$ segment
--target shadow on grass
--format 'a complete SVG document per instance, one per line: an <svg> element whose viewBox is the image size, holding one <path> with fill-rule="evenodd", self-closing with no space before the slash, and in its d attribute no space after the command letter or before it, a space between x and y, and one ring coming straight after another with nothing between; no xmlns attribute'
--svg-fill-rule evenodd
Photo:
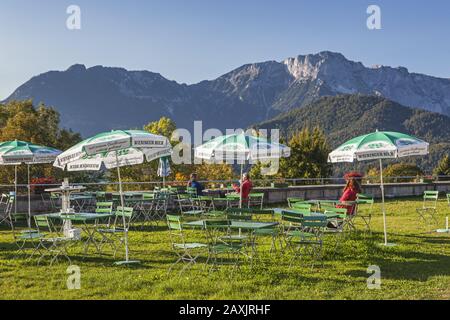
<svg viewBox="0 0 450 320"><path fill-rule="evenodd" d="M402 249L392 248L383 248L374 243L369 250L374 253L371 259L371 264L379 266L381 270L383 279L426 281L431 277L438 276L446 276L450 275L450 256L443 254L426 253L414 251L406 251ZM358 277L368 277L365 268L361 270L354 270L346 272L347 275Z"/></svg>

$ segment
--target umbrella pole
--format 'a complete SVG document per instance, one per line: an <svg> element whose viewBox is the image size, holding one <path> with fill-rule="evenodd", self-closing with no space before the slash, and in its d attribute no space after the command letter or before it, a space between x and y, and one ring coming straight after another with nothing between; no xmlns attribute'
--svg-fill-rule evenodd
<svg viewBox="0 0 450 320"><path fill-rule="evenodd" d="M28 227L31 228L31 196L30 179L30 166L31 165L27 164L27 178L28 182L27 186L28 190Z"/></svg>
<svg viewBox="0 0 450 320"><path fill-rule="evenodd" d="M129 260L128 239L128 227L127 227L125 218L124 213L124 205L125 207L123 192L121 176L119 162L118 155L118 151L116 151L116 159L117 171L119 183L119 191L120 199L122 210L122 217L124 229L124 233L125 255L125 261L115 263L119 265L125 264L138 263L140 263L137 261L131 261Z"/></svg>
<svg viewBox="0 0 450 320"><path fill-rule="evenodd" d="M381 181L380 179L381 184L380 185L382 197L382 206L383 220L384 240L384 245L387 246L389 245L387 241L387 226L386 219L385 200L384 186L383 175L383 168L382 159L379 159L380 167L380 173Z"/></svg>
<svg viewBox="0 0 450 320"><path fill-rule="evenodd" d="M17 165L15 165L14 168L15 168L14 173L14 198L15 196L14 201L15 208L14 211L16 216L17 212Z"/></svg>
<svg viewBox="0 0 450 320"><path fill-rule="evenodd" d="M242 189L243 183L243 163L241 163L240 176L240 201L239 208L242 208L243 202L243 193L242 191L243 187Z"/></svg>

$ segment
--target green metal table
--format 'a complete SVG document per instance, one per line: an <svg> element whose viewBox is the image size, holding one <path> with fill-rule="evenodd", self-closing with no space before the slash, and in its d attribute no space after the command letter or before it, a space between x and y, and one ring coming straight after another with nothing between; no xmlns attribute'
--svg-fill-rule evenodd
<svg viewBox="0 0 450 320"><path fill-rule="evenodd" d="M252 231L254 230L268 228L276 226L280 223L276 222L262 222L240 221L234 221L232 220L230 225L225 225L222 227L228 227L234 229L239 229ZM184 226L193 227L203 228L205 220L199 220L197 221L187 222L183 224Z"/></svg>
<svg viewBox="0 0 450 320"><path fill-rule="evenodd" d="M326 214L319 212L311 212L308 214L307 214L303 212L301 213L297 211L294 209L288 208L290 209L280 208L275 208L273 209L272 209L276 215L280 216L282 212L285 212L297 214L301 214L304 216L324 216L324 214L327 218L328 219L334 219L339 217L339 214L333 213Z"/></svg>

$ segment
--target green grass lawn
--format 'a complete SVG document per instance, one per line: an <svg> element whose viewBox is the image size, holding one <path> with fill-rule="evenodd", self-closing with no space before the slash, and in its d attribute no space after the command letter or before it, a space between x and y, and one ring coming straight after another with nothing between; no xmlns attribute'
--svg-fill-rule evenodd
<svg viewBox="0 0 450 320"><path fill-rule="evenodd" d="M396 243L396 247L388 248L379 246L383 238L381 217L378 203L374 208L376 214L372 222L373 235L360 232L352 233L343 243L336 257L331 254L332 239L326 239L324 264L312 268L298 264L289 269L289 257L270 258L268 254L261 254L263 260L251 268L248 263L233 272L231 266L224 266L209 275L201 263L179 276L176 268L169 276L167 271L176 258L171 250L168 232L161 222L159 229L137 230L130 231L131 258L141 260L141 265L136 267L121 267L112 265L115 260L111 255L99 256L93 254L84 259L79 254L80 248L72 248L73 263L81 268L81 290L67 290L67 262L61 262L49 267L48 262L38 267L35 259L28 260L21 256L17 256L10 232L4 229L0 231L0 298L5 299L450 299L450 234L428 233L423 225L418 221L415 209L421 206L421 199L390 200L387 205L389 241ZM375 264L381 268L381 289L367 289L367 267ZM445 201L439 201L439 229L445 226L445 216L450 216L450 209ZM268 249L269 239L263 239L260 250Z"/></svg>

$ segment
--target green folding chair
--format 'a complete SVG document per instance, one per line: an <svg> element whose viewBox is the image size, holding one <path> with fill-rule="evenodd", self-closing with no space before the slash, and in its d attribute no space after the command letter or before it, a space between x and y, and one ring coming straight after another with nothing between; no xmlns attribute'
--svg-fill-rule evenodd
<svg viewBox="0 0 450 320"><path fill-rule="evenodd" d="M250 213L248 208L227 208L225 211L226 219L229 221L252 221L252 214ZM228 233L222 237L224 241L229 242L237 242L243 244L241 245L246 245L250 239L247 234L242 234L242 231L239 229L237 233L230 229Z"/></svg>
<svg viewBox="0 0 450 320"><path fill-rule="evenodd" d="M210 271L217 269L218 266L223 265L229 265L233 266L233 270L240 265L240 259L244 246L241 242L233 241L228 241L227 235L229 234L230 229L229 227L231 223L229 220L205 220L203 223L208 246L208 253L207 264L211 264Z"/></svg>
<svg viewBox="0 0 450 320"><path fill-rule="evenodd" d="M259 237L271 237L271 246L269 252L271 254L278 252L277 245L276 246L277 240L282 249L282 240L280 236L280 226L274 226L270 227L258 229L256 229L253 234L256 240ZM259 217L269 215L272 219L276 216L274 210L268 210L270 209L264 210L253 210L252 213L256 220L259 220Z"/></svg>
<svg viewBox="0 0 450 320"><path fill-rule="evenodd" d="M264 201L264 193L251 193L249 194L248 207L257 207L261 209L263 209Z"/></svg>
<svg viewBox="0 0 450 320"><path fill-rule="evenodd" d="M227 200L227 208L235 207L239 207L240 201L240 194L234 193L229 193L224 195Z"/></svg>
<svg viewBox="0 0 450 320"><path fill-rule="evenodd" d="M175 266L180 263L184 263L185 264L180 272L180 275L186 270L193 265L194 265L202 253L207 251L208 245L203 243L195 242L188 242L186 239L186 231L183 229L182 218L181 216L171 215L166 215L169 232L170 237L172 250L174 251L178 258L175 263L172 264L169 269L169 274Z"/></svg>
<svg viewBox="0 0 450 320"><path fill-rule="evenodd" d="M286 242L288 247L291 251L292 255L290 263L291 268L298 258L303 263L303 257L308 256L312 258L311 268L313 268L317 260L322 260L323 254L322 256L323 240L322 242L323 231L326 227L328 223L327 217L317 215L305 216L294 218L291 214L290 218L284 215L284 219L291 222L290 227L286 232Z"/></svg>
<svg viewBox="0 0 450 320"><path fill-rule="evenodd" d="M183 216L198 216L203 214L204 212L205 211L201 210L199 206L197 206L198 202L193 201L198 198L196 197L192 197L192 195L190 194L179 194L176 201L178 202L180 213Z"/></svg>
<svg viewBox="0 0 450 320"><path fill-rule="evenodd" d="M192 199L194 206L205 213L209 212L210 211L215 211L214 198L211 196L199 196L197 197Z"/></svg>
<svg viewBox="0 0 450 320"><path fill-rule="evenodd" d="M285 245L281 247L283 253L288 248L292 250L295 248L291 246L291 237L295 236L296 233L302 231L303 214L290 211L282 211L281 214L281 225L280 223L281 232L280 236Z"/></svg>
<svg viewBox="0 0 450 320"><path fill-rule="evenodd" d="M16 221L13 216L12 212L14 205L14 196L8 198L9 204L7 208L8 220L10 224L12 237L15 243L19 252L20 253L24 252L27 248L27 243L31 246L34 250L39 242L39 239L45 235L41 233L38 229L25 229L21 230L15 227Z"/></svg>
<svg viewBox="0 0 450 320"><path fill-rule="evenodd" d="M141 223L142 223L141 227L144 227L147 223L149 224L153 222L154 220L152 214L153 208L154 206L155 194L150 192L146 192L142 194L142 198L137 208L138 215Z"/></svg>
<svg viewBox="0 0 450 320"><path fill-rule="evenodd" d="M191 197L196 197L198 196L197 189L194 187L187 187L186 189L186 193Z"/></svg>
<svg viewBox="0 0 450 320"><path fill-rule="evenodd" d="M50 262L50 266L61 257L65 258L70 265L72 263L67 250L68 246L76 241L76 239L64 236L58 232L49 219L46 215L35 215L34 218L36 227L38 231L35 239L38 240L37 245L32 253L30 257L32 257L35 253L39 253L40 256L38 260L37 264L40 264L41 260L47 256L51 256ZM49 233L45 234L40 231L44 229Z"/></svg>
<svg viewBox="0 0 450 320"><path fill-rule="evenodd" d="M2 194L0 202L0 205L2 212L0 212L0 225L3 224L7 225L8 227L12 227L12 210L14 206L15 199L14 196L6 195L7 194Z"/></svg>
<svg viewBox="0 0 450 320"><path fill-rule="evenodd" d="M296 203L292 203L292 208L293 210L306 215L310 214L312 210L312 205L307 203L301 202L294 202Z"/></svg>
<svg viewBox="0 0 450 320"><path fill-rule="evenodd" d="M98 214L111 214L113 211L113 202L97 202L96 204L95 213ZM109 226L111 222L111 218L108 218L106 224L108 226ZM96 219L95 224L98 225L99 223L98 219L97 221Z"/></svg>
<svg viewBox="0 0 450 320"><path fill-rule="evenodd" d="M357 194L355 218L358 218L362 220L368 232L371 233L371 228L370 226L373 212L374 200L373 196L362 194Z"/></svg>
<svg viewBox="0 0 450 320"><path fill-rule="evenodd" d="M104 245L109 245L113 251L113 255L115 258L119 245L124 245L124 236L126 231L129 230L131 222L133 218L133 214L134 210L132 207L124 207L118 206L114 214L113 222L111 226L101 227L96 230L102 237L98 244L99 249L101 252ZM123 225L125 220L125 226Z"/></svg>
<svg viewBox="0 0 450 320"><path fill-rule="evenodd" d="M290 208L292 208L292 204L299 202L304 202L304 199L303 198L293 197L288 197L287 200L289 209Z"/></svg>
<svg viewBox="0 0 450 320"><path fill-rule="evenodd" d="M416 209L420 219L431 229L432 224L438 224L437 217L437 204L439 196L439 191L424 191L423 199L422 208Z"/></svg>

